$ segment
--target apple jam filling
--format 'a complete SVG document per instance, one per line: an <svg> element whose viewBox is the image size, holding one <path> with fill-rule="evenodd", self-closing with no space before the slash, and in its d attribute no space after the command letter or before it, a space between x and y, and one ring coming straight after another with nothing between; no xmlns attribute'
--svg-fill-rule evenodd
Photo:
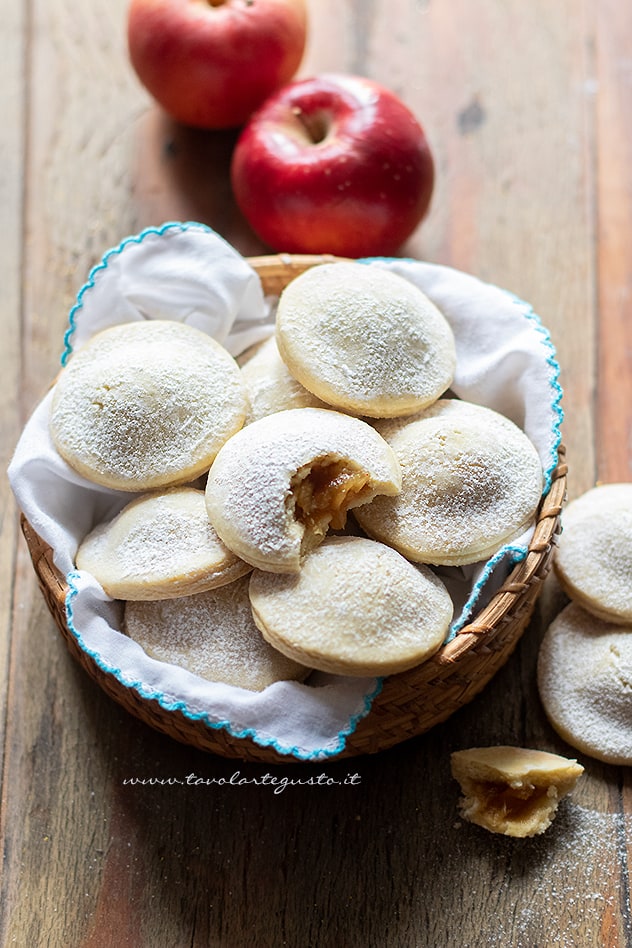
<svg viewBox="0 0 632 948"><path fill-rule="evenodd" d="M518 823L529 820L550 794L546 786L535 786L529 783L516 786L500 782L477 782L473 794L479 802L490 823L503 823L507 821Z"/></svg>
<svg viewBox="0 0 632 948"><path fill-rule="evenodd" d="M320 537L325 535L329 528L340 529L345 527L347 511L370 494L370 475L364 470L351 468L346 461L323 458L299 469L293 477L290 485L294 503L294 514L298 522L302 524L310 534Z"/></svg>

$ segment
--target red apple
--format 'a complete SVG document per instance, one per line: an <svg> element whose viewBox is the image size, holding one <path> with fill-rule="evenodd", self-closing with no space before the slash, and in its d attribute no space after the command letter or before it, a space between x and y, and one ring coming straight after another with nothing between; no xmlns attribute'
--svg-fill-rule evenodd
<svg viewBox="0 0 632 948"><path fill-rule="evenodd" d="M307 32L306 0L131 0L128 10L128 45L131 62L141 82L167 113L182 123L203 128L228 128L243 124L253 111L273 92L292 78L302 60Z"/></svg>
<svg viewBox="0 0 632 948"><path fill-rule="evenodd" d="M324 75L292 83L273 94L250 119L239 136L231 163L232 187L240 209L257 235L273 250L300 253L330 253L352 257L394 254L416 227L429 207L434 181L434 164L424 131L410 110L391 92L367 78L345 75Z"/></svg>

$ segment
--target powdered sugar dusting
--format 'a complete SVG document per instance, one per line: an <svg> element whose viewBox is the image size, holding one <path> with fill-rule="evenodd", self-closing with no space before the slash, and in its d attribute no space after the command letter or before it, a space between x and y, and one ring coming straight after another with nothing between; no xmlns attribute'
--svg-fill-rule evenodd
<svg viewBox="0 0 632 948"><path fill-rule="evenodd" d="M210 470L206 490L206 498L209 517L223 541L238 555L256 567L292 571L299 568L304 527L294 519L291 503L291 480L298 470L318 459L348 459L351 465L368 472L372 480L371 493L396 493L400 485L399 465L391 449L375 430L363 421L337 412L312 408L303 408L279 412L261 419L243 429L222 448Z"/></svg>
<svg viewBox="0 0 632 948"><path fill-rule="evenodd" d="M337 263L315 267L293 280L281 295L277 312L277 337L280 353L292 373L305 387L330 404L371 417L389 417L418 410L438 398L451 385L456 363L455 347L452 332L442 313L412 284L388 271L372 269L357 263Z"/></svg>
<svg viewBox="0 0 632 948"><path fill-rule="evenodd" d="M100 525L87 536L78 549L76 561L78 568L88 570L112 597L124 599L147 599L170 598L204 590L236 578L250 570L221 541L208 520L203 491L187 488L176 488L157 494L146 495L129 503L114 520Z"/></svg>
<svg viewBox="0 0 632 948"><path fill-rule="evenodd" d="M452 615L452 602L444 586L429 570L417 568L389 547L369 539L349 536L329 538L308 557L300 574L294 576L257 572L251 575L250 593L254 614L267 639L283 650L321 670L347 674L389 674L420 663L437 649L444 640Z"/></svg>
<svg viewBox="0 0 632 948"><path fill-rule="evenodd" d="M446 872L460 873L467 858L471 870L484 873L491 864L501 868L502 875L489 878L490 886L503 886L505 900L513 903L513 912L482 911L478 905L476 915L483 923L476 939L458 938L460 948L580 948L600 948L622 944L615 929L617 916L630 917L630 900L625 871L628 860L626 841L632 834L632 817L621 814L600 813L569 799L563 801L554 824L546 833L528 840L509 840L487 834L477 849L477 854L485 847L486 859L480 859L480 865L460 850L465 841L450 850L450 858L459 864L446 866ZM612 884L604 889L603 879L612 879ZM467 912L467 886L463 909ZM453 926L448 920L447 924L454 936Z"/></svg>
<svg viewBox="0 0 632 948"><path fill-rule="evenodd" d="M590 615L577 604L571 603L557 617L549 627L541 644L538 662L538 686L544 707L553 725L571 745L600 760L627 765L632 764L632 628L608 623Z"/></svg>
<svg viewBox="0 0 632 948"><path fill-rule="evenodd" d="M245 383L249 401L248 423L275 412L287 409L309 407L327 407L324 403L300 384L291 374L279 354L276 339L272 335L242 367L242 377Z"/></svg>
<svg viewBox="0 0 632 948"><path fill-rule="evenodd" d="M54 394L51 417L51 433L56 447L69 464L90 479L116 489L137 491L190 480L207 469L220 446L244 423L246 399L238 367L232 358L217 342L198 330L174 321L145 321L118 325L99 334L75 354L60 376Z"/></svg>
<svg viewBox="0 0 632 948"><path fill-rule="evenodd" d="M253 621L248 595L248 576L235 582L207 592L174 600L126 603L124 623L127 634L141 645L151 657L182 667L201 677L257 691L277 680L299 679L305 676L306 669L282 655L265 642Z"/></svg>
<svg viewBox="0 0 632 948"><path fill-rule="evenodd" d="M562 516L563 530L555 556L556 571L567 592L587 607L605 618L609 616L614 620L632 623L632 484L616 484L597 487L578 498L567 507Z"/></svg>
<svg viewBox="0 0 632 948"><path fill-rule="evenodd" d="M457 400L442 400L410 419L376 422L375 427L395 450L402 472L402 492L395 498L379 497L370 505L357 511L357 519L370 534L395 547L415 561L450 565L471 563L487 558L503 544L523 531L535 515L542 491L542 468L537 452L524 433L505 417L486 408Z"/></svg>

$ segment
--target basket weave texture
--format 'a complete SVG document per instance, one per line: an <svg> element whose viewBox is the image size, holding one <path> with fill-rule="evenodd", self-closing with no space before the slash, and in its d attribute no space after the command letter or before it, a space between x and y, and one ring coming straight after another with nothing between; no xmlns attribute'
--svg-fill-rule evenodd
<svg viewBox="0 0 632 948"><path fill-rule="evenodd" d="M455 637L424 663L408 671L387 677L367 716L362 718L336 759L379 752L425 732L448 717L476 696L510 657L529 622L544 580L549 572L566 492L567 469L561 447L550 490L541 503L534 532L527 555L513 570L507 580L487 605ZM272 748L259 746L250 737L236 738L223 729L212 729L201 720L191 720L180 711L164 709L157 701L145 698L101 669L91 657L81 649L66 623L66 581L53 564L51 549L22 517L21 525L40 586L49 609L72 655L105 692L128 711L152 727L183 743L227 757L266 763L288 763L296 759L279 754ZM328 255L314 256L277 255L251 258L249 262L258 272L266 294L277 296L289 281L311 266L337 259Z"/></svg>

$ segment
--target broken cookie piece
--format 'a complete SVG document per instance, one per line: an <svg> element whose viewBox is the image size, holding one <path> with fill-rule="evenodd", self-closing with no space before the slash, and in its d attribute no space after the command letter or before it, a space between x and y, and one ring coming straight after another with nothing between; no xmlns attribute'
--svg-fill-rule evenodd
<svg viewBox="0 0 632 948"><path fill-rule="evenodd" d="M493 832L514 837L530 837L544 832L552 823L560 800L572 790L584 769L576 760L539 750L508 746L494 746L468 749L454 752L451 756L452 775L460 784L463 795L459 802L460 812L464 819Z"/></svg>

